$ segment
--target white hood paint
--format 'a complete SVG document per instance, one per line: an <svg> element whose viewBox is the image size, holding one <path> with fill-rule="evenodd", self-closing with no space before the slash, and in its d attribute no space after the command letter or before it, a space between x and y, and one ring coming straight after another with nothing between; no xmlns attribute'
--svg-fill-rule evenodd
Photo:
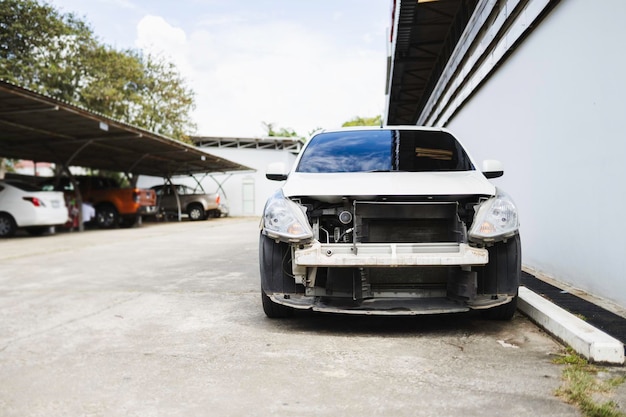
<svg viewBox="0 0 626 417"><path fill-rule="evenodd" d="M389 172L377 173L373 172L345 173L305 173L291 172L283 188L283 192L286 197L293 197L306 196L329 202L340 200L342 196L362 197L375 196L419 196L468 195L495 195L496 189L479 171L465 171L461 172Z"/></svg>

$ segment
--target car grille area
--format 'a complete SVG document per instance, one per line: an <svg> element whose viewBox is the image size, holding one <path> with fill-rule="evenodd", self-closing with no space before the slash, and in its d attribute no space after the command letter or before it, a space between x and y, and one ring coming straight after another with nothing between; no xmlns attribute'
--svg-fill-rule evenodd
<svg viewBox="0 0 626 417"><path fill-rule="evenodd" d="M351 253L363 253L365 247L371 247L377 244L390 244L400 254L400 245L406 244L415 251L426 250L442 253L445 248L458 248L459 244L467 243L466 226L459 214L460 204L456 201L433 202L429 201L412 202L364 201L354 200L351 205L352 223L338 223L339 213L348 209L346 205L335 210L326 207L322 215L316 219L317 229L325 232L320 234L322 243L327 244L318 259L319 263L311 262L310 266L315 266L314 288L308 286L306 295L357 300L376 298L445 298L466 299L474 296L475 274L457 265L427 265L415 266L389 265L385 266L361 265L325 266L324 261L340 255L349 260ZM338 255L337 246L345 247L348 254Z"/></svg>
<svg viewBox="0 0 626 417"><path fill-rule="evenodd" d="M364 202L356 201L354 205L355 223L355 242L364 243L423 243L464 242L466 238L465 228L457 214L457 202L441 203L404 203Z"/></svg>

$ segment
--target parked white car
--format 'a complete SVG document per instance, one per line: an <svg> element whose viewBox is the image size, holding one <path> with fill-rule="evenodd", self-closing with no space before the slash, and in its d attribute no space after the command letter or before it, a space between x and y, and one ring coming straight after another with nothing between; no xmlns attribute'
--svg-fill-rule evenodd
<svg viewBox="0 0 626 417"><path fill-rule="evenodd" d="M64 225L68 220L68 210L62 192L52 191L40 191L40 188L18 180L0 180L0 237L12 236L18 228L23 228L31 234L38 235L50 230L51 226Z"/></svg>
<svg viewBox="0 0 626 417"><path fill-rule="evenodd" d="M487 180L503 175L501 163L494 160L485 161L481 172L456 138L447 130L410 126L392 126L383 128L355 128L319 133L308 141L290 171L280 163L269 166L266 178L286 182L267 202L262 217L259 253L263 308L268 317L283 317L291 315L295 309L352 314L407 315L462 312L472 309L482 310L487 318L507 320L515 313L521 270L521 248L517 210L513 200Z"/></svg>

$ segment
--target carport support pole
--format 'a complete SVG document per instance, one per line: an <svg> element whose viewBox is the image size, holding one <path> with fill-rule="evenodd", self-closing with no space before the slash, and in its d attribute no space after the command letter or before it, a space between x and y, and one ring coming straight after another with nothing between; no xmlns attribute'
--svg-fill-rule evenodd
<svg viewBox="0 0 626 417"><path fill-rule="evenodd" d="M220 182L211 174L207 174L206 176L207 176L213 180L218 186L218 192L221 192L223 196L227 199L227 196L222 186L225 182L233 176L233 175L234 174L230 173Z"/></svg>
<svg viewBox="0 0 626 417"><path fill-rule="evenodd" d="M78 212L78 232L84 232L83 213L82 207L83 205L83 201L79 186L75 178L69 169L67 165L63 165L63 171L67 174L74 189L75 202Z"/></svg>
<svg viewBox="0 0 626 417"><path fill-rule="evenodd" d="M63 169L68 175L74 187L76 194L76 202L78 209L78 216L79 222L78 229L80 233L84 231L82 207L83 202L82 197L78 185L69 169L69 167L74 158L81 153L84 149L92 144L95 140L88 140L73 153L63 165Z"/></svg>

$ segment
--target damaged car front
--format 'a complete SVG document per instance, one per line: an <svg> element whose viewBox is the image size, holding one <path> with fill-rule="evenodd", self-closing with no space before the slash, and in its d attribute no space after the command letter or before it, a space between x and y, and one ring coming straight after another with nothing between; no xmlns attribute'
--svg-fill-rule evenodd
<svg viewBox="0 0 626 417"><path fill-rule="evenodd" d="M407 315L463 312L472 309L482 310L488 318L507 320L515 313L521 266L521 250L517 209L512 199L488 180L502 175L501 163L493 160L484 161L482 171L477 170L474 162L454 136L444 129L393 126L386 128L357 128L319 133L308 141L289 173L281 163L268 168L267 178L286 182L267 201L261 223L259 255L263 309L266 315L273 318L290 316L297 309L353 314Z"/></svg>

